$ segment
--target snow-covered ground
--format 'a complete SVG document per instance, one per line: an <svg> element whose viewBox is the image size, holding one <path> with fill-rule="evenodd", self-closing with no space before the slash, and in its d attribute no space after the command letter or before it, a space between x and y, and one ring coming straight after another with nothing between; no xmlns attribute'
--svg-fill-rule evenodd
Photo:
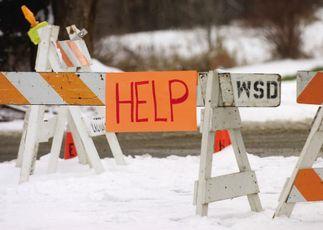
<svg viewBox="0 0 323 230"><path fill-rule="evenodd" d="M92 61L91 70L97 72L121 72L121 70L120 69L108 66L105 65L99 61L95 59L92 59Z"/></svg>
<svg viewBox="0 0 323 230"><path fill-rule="evenodd" d="M249 154L252 167L256 172L261 191L260 196L264 211L259 213L251 212L245 197L213 203L209 206L209 217L202 218L195 215L195 210L192 204L193 184L197 178L199 158L195 156L179 157L172 156L160 159L148 156L128 157L126 166L116 166L113 159L106 159L102 160L107 172L97 175L89 168L78 164L76 159L66 161L60 160L57 174L45 175L48 156L43 157L36 164L36 172L31 178L30 182L18 185L19 170L15 166L15 161L0 163L0 230L53 229L79 230L90 229L107 229L111 230L122 229L218 229L254 230L305 229L318 230L323 228L323 208L322 203L309 203L297 204L295 209L290 219L284 217L272 219L279 194L286 179L290 174L296 162L297 157L274 157L260 158ZM213 174L218 175L236 172L237 168L233 155L232 148L228 147L213 157ZM323 167L323 159L319 159L316 166Z"/></svg>
<svg viewBox="0 0 323 230"><path fill-rule="evenodd" d="M298 59L294 60L290 59L276 60L258 64L253 64L244 66L240 66L228 69L223 69L223 71L227 70L227 71L235 73L276 73L280 74L283 78L287 76L291 76L296 75L297 71L306 70L311 70L317 67L322 67L323 65L323 58L316 58L312 59Z"/></svg>
<svg viewBox="0 0 323 230"><path fill-rule="evenodd" d="M151 32L144 32L122 35L115 35L104 38L99 44L100 49L98 53L101 57L112 52L114 60L123 59L127 57L127 53L124 53L120 47L125 47L127 51L130 51L143 57L150 56L152 51L163 56L162 57L177 55L184 58L189 58L208 51L207 31L201 28L197 28L189 30L167 30ZM225 48L236 58L239 64L261 62L271 59L271 50L269 45L261 36L258 30L250 29L243 29L238 26L221 26L223 27L213 28L211 38L215 42L220 38Z"/></svg>
<svg viewBox="0 0 323 230"><path fill-rule="evenodd" d="M128 57L127 51L142 57L149 57L152 52L162 57L170 57L175 55L184 58L194 57L206 52L209 50L208 41L208 34L206 30L202 28L197 28L186 30L166 30L150 32L142 32L130 34L109 36L104 38L99 42L97 54L101 56L113 54L113 60L122 60ZM244 27L237 23L229 25L213 27L210 38L214 45L221 39L223 47L227 50L230 55L236 59L238 65L256 64L269 61L272 57L272 46L264 39L263 30ZM302 35L303 42L302 49L306 54L315 58L321 58L323 50L323 9L319 9L315 14L317 20L310 24L302 27L304 28ZM320 62L318 66L323 66ZM123 47L126 49L119 49Z"/></svg>

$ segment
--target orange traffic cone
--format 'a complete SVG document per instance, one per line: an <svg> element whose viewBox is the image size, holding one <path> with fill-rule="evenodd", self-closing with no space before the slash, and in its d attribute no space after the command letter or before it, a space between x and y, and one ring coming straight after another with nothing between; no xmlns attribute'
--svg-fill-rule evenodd
<svg viewBox="0 0 323 230"><path fill-rule="evenodd" d="M214 145L214 152L218 152L220 151L231 144L230 138L228 130L217 130L215 134Z"/></svg>
<svg viewBox="0 0 323 230"><path fill-rule="evenodd" d="M73 158L77 156L77 152L75 147L73 139L72 134L71 132L67 132L66 135L64 150L64 159L69 159Z"/></svg>

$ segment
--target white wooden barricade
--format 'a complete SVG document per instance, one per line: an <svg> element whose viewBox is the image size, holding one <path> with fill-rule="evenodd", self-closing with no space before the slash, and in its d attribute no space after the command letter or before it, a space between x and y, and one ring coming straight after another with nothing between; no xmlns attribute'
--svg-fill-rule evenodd
<svg viewBox="0 0 323 230"><path fill-rule="evenodd" d="M302 202L323 201L323 168L311 168L318 157L321 148L323 144L323 108L320 106L312 123L312 126L309 134L296 165L291 175L287 180L280 195L278 205L275 212L274 217L283 216L290 216L297 202ZM297 101L300 103L321 105L323 101L322 83L323 84L322 72L315 73L311 72L303 71L298 73L297 78ZM306 178L299 178L305 174Z"/></svg>
<svg viewBox="0 0 323 230"><path fill-rule="evenodd" d="M70 125L76 129L71 129L72 133L76 140L76 144L77 150L81 152L80 159L80 163L86 163L87 159L85 156L84 152L91 151L97 152L93 142L92 137L102 135L106 135L107 140L111 149L111 151L117 164L121 165L125 165L124 156L116 136L115 133L105 132L101 132L96 135L91 135L92 131L91 126L86 126L89 122L87 121L92 119L84 116L83 117L80 110L73 107L68 107L68 111L69 112L63 111L67 109L67 108L60 108L58 115L61 119L61 124L59 122L53 139L53 143L51 151L51 156L48 167L48 172L51 173L56 172L57 166L57 162L59 157L59 153L61 145L63 138L65 124L63 123L65 114L69 113L68 119L68 123L72 123L69 121L79 121L74 125L72 124ZM78 30L75 25L73 25L66 28L67 31L71 40L81 40L84 35L86 35L86 31L82 30L83 31ZM105 106L97 107L96 106L96 110L99 115L105 119ZM91 72L91 68L89 66L85 66L78 69L78 72ZM64 72L64 69L61 69L60 64L54 67L54 72ZM77 70L74 68L69 68L70 72L74 72ZM83 140L84 144L83 146L78 140L80 139ZM59 126L63 124L63 128ZM82 132L82 136L78 135ZM63 115L59 116L61 112ZM76 132L77 129L80 132Z"/></svg>
<svg viewBox="0 0 323 230"><path fill-rule="evenodd" d="M280 103L280 76L272 74L267 75L259 74L238 74L218 73L213 70L208 73L202 74L199 79L199 94L198 99L200 105L205 104L205 108L202 114L201 130L202 134L200 163L198 181L195 182L194 195L194 203L196 206L196 213L202 216L206 216L208 212L208 204L219 200L230 199L241 196L247 196L251 210L259 212L262 208L258 193L259 190L255 173L251 169L240 130L241 126L241 121L238 106L278 106ZM212 177L212 159L214 139L214 131L224 129L229 130L230 136L239 170L240 172L216 177Z"/></svg>
<svg viewBox="0 0 323 230"><path fill-rule="evenodd" d="M29 174L33 174L34 168L35 163L37 155L39 142L37 133L40 129L40 124L43 124L45 106L39 105L32 105L27 113L24 122L24 128L19 148L17 160L17 166L21 167L20 179L19 182L21 183L29 180ZM59 28L54 26L47 26L39 30L39 34L42 39L38 46L35 70L37 71L50 72L51 69L48 56L50 47L50 40L57 40Z"/></svg>
<svg viewBox="0 0 323 230"><path fill-rule="evenodd" d="M38 150L38 146L40 142L46 142L49 138L54 137L53 140L48 168L49 173L56 171L58 158L62 143L66 121L73 135L80 163L84 164L88 162L93 169L98 173L102 173L104 169L98 154L83 118L80 109L76 107L59 108L58 115L44 122L44 116L45 106L37 105L33 105L26 114L24 122L23 132L17 158L17 166L21 168L20 183L28 181L29 177L33 172ZM55 45L58 36L59 28L58 26L49 25L38 30L41 41L38 47L36 63L36 72L50 72L53 70L56 72L75 72L77 68L62 69ZM125 164L122 151L114 133L107 133L106 136L112 152L116 160L116 164ZM75 26L71 26L68 31L71 38L76 39L82 39L76 36L73 32L78 32ZM98 109L100 115L104 110ZM84 68L83 71L89 71L89 68Z"/></svg>
<svg viewBox="0 0 323 230"><path fill-rule="evenodd" d="M311 168L317 158L323 143L323 110L321 106L317 112L309 134L304 146L297 163L292 173L291 177L287 179L281 194L279 198L279 203L274 215L274 217L285 216L289 217L291 215L297 201L298 202L306 202L306 199L298 190L296 195L303 198L296 201L291 200L292 191L295 180L298 173L301 169Z"/></svg>

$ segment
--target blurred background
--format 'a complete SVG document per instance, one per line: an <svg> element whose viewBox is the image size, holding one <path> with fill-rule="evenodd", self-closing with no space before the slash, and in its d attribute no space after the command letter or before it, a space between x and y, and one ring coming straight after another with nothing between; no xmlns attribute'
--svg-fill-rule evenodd
<svg viewBox="0 0 323 230"><path fill-rule="evenodd" d="M29 25L22 15L20 7L25 4L34 12L39 21L46 21L61 27L59 40L68 39L64 27L74 24L80 29L85 28L89 33L85 38L94 63L93 71L105 71L108 66L117 68L124 71L155 70L175 70L192 69L200 71L206 71L217 68L232 72L280 73L282 77L282 102L279 108L240 108L241 114L244 123L244 134L248 151L261 155L266 154L298 155L308 134L309 126L318 106L300 105L296 103L296 70L320 70L323 66L323 0L175 0L59 0L0 0L0 71L32 71L35 65L36 47L30 41L27 35ZM155 152L194 154L199 152L200 136L195 133L177 137L184 143L176 142L174 136L155 135L155 145L148 139L146 149L139 149L134 153ZM0 129L5 136L9 129L20 132L23 124L15 122L1 126L4 122L23 118L24 112L16 108L0 106ZM135 151L138 141L147 138L140 136L131 144L128 137L120 135L120 142L127 152ZM15 153L20 136L15 134L14 149L2 151ZM13 139L11 135L2 141L8 143ZM154 137L148 133L149 138ZM162 137L165 141L161 142Z"/></svg>
<svg viewBox="0 0 323 230"><path fill-rule="evenodd" d="M80 28L86 28L90 34L86 36L87 44L93 57L108 65L117 67L124 70L196 69L202 71L221 67L225 68L257 63L276 59L322 57L323 22L322 0L176 0L155 1L151 0L7 0L0 0L0 69L9 71L32 70L34 65L36 47L31 44L26 34L29 28L28 24L21 14L20 6L25 4L35 13L40 21L46 20L63 28L71 24L75 24ZM60 35L63 40L65 33L61 32Z"/></svg>

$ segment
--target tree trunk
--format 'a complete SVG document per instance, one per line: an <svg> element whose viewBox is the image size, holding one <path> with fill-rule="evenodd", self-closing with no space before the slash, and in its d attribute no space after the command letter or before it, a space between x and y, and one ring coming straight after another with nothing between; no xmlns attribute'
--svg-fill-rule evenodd
<svg viewBox="0 0 323 230"><path fill-rule="evenodd" d="M52 0L52 4L54 16L55 25L57 25L61 27L60 39L67 38L67 34L63 29L67 26L75 24L80 30L84 28L89 32L84 38L85 41L89 50L92 55L94 43L93 45L94 28L94 24L96 15L96 10L97 0ZM64 35L64 37L61 36Z"/></svg>

